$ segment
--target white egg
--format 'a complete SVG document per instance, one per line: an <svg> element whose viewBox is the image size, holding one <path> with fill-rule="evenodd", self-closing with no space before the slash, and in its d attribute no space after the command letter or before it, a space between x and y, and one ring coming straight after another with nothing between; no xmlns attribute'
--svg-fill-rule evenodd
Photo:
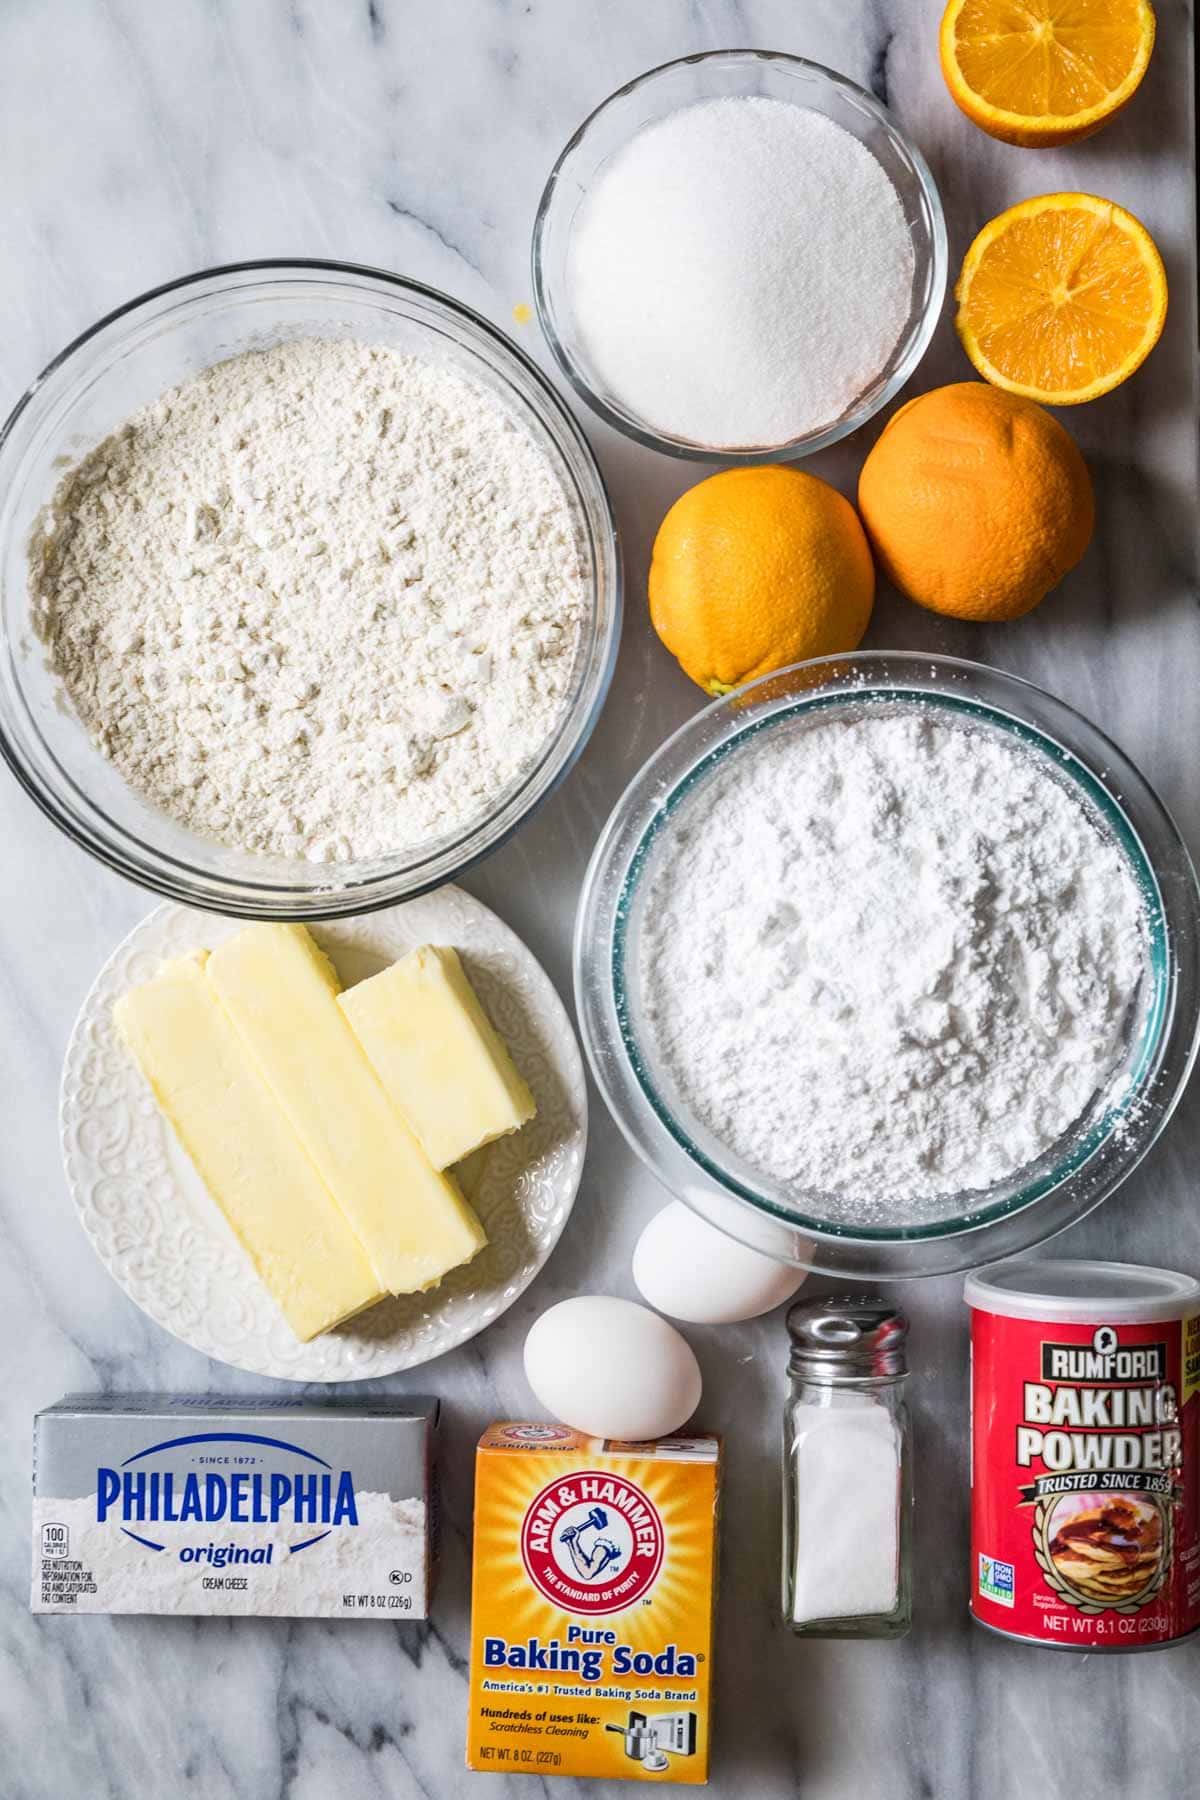
<svg viewBox="0 0 1200 1800"><path fill-rule="evenodd" d="M700 1368L688 1343L666 1320L634 1302L606 1296L578 1296L553 1305L536 1321L525 1339L524 1360L527 1379L541 1405L559 1421L592 1436L641 1441L669 1435L685 1423L699 1404L702 1388Z"/></svg>
<svg viewBox="0 0 1200 1800"><path fill-rule="evenodd" d="M633 1278L644 1300L661 1312L685 1321L710 1324L733 1323L757 1317L777 1307L794 1294L805 1279L807 1270L775 1260L729 1237L683 1203L676 1200L657 1213L644 1228L633 1254Z"/></svg>

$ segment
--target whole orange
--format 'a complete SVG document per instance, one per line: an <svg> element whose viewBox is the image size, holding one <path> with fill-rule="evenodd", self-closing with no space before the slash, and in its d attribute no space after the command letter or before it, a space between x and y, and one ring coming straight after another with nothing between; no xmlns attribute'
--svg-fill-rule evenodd
<svg viewBox="0 0 1200 1800"><path fill-rule="evenodd" d="M666 514L655 540L649 578L650 614L656 632L690 677L710 693L719 694L794 662L856 649L866 631L874 599L874 571L869 546L853 506L829 484L789 466L767 465L726 471L705 479L681 496Z"/></svg>
<svg viewBox="0 0 1200 1800"><path fill-rule="evenodd" d="M908 403L893 416L863 465L858 488L859 508L881 567L896 587L917 603L937 613L973 620L1012 620L1032 610L1082 557L1094 532L1094 505L1091 481L1082 454L1066 429L1040 405L980 381L943 386Z"/></svg>

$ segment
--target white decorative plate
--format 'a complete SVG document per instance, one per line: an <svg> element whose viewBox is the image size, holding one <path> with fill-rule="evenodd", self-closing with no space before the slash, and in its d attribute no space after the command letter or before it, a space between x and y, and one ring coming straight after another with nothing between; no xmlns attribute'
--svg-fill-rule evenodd
<svg viewBox="0 0 1200 1800"><path fill-rule="evenodd" d="M478 1152L456 1171L489 1233L487 1248L430 1292L391 1300L306 1345L295 1340L166 1122L112 1025L113 1004L123 992L153 975L163 960L216 944L241 927L238 921L172 904L161 905L130 934L101 971L79 1014L66 1054L61 1095L62 1142L68 1183L85 1228L108 1271L148 1316L176 1337L212 1357L260 1375L314 1383L382 1376L422 1364L475 1336L509 1307L544 1265L569 1215L579 1183L586 1144L587 1104L583 1066L571 1023L546 974L518 938L491 911L462 890L449 886L386 911L311 927L349 985L425 942L454 945L536 1099L538 1116L519 1132Z"/></svg>

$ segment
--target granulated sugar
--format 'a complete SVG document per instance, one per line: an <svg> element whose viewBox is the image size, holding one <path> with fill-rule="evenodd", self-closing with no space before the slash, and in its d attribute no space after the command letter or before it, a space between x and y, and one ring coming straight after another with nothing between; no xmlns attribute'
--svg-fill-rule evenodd
<svg viewBox="0 0 1200 1800"><path fill-rule="evenodd" d="M867 1221L941 1215L937 1197L991 1186L1037 1158L1073 1127L1113 1078L1147 962L1143 901L1125 856L1040 758L1000 732L965 729L922 708L775 730L734 755L683 806L648 868L640 969L650 1036L686 1107L741 1159L777 1181L832 1195L830 1216Z"/></svg>
<svg viewBox="0 0 1200 1800"><path fill-rule="evenodd" d="M849 133L816 111L765 97L708 100L682 109L638 132L603 168L580 211L568 253L567 284L580 337L600 382L641 419L662 431L713 445L782 443L835 421L882 370L902 334L910 309L914 268L912 242L897 192L876 158Z"/></svg>

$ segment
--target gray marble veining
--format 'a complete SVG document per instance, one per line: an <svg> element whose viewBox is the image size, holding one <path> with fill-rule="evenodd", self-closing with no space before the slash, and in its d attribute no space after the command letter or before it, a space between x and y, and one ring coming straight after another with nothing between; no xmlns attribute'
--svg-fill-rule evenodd
<svg viewBox="0 0 1200 1800"><path fill-rule="evenodd" d="M1012 199L1053 188L1086 188L1125 202L1149 224L1167 259L1173 300L1164 340L1135 381L1071 418L1096 476L1100 519L1095 548L1049 604L1014 627L954 627L885 594L867 641L989 660L1048 685L1103 724L1157 784L1195 850L1200 849L1200 630L1196 610L1196 360L1191 5L1159 0L1159 44L1142 94L1109 132L1073 150L1022 153L984 138L951 105L936 65L937 0L291 0L12 0L0 10L0 407L13 403L38 368L79 330L138 291L206 264L281 254L329 256L390 267L441 287L482 309L549 367L535 326L514 324L513 307L530 300L527 241L548 165L583 115L638 70L686 52L745 43L809 54L872 86L921 144L942 187L955 267L976 227ZM397 1800L542 1793L534 1778L468 1777L461 1769L472 1445L484 1422L529 1409L518 1349L531 1318L550 1301L584 1288L630 1293L629 1254L640 1224L664 1198L596 1103L587 1175L564 1242L536 1287L487 1336L395 1388L434 1385L447 1403L445 1556L433 1626L31 1619L27 1611L30 1414L69 1388L252 1391L259 1383L206 1361L152 1327L102 1272L76 1223L61 1175L54 1122L59 1065L74 1010L102 959L151 902L76 853L5 779L0 784L0 992L5 1100L0 1171L0 1800L266 1800ZM1200 1769L1200 1643L1143 1658L1057 1656L974 1633L966 1621L965 1322L957 1280L904 1290L913 1318L919 1509L916 1629L903 1645L796 1644L776 1626L776 1434L784 1384L780 1321L693 1337L708 1380L703 1419L729 1435L714 1793L841 1800L884 1791L896 1800L1191 1799ZM579 766L555 800L467 883L529 941L566 994L574 897L597 829L636 765L700 702L648 629L642 600L649 544L664 507L698 472L638 450L588 419L625 535L629 604L621 658L607 710ZM1062 1240L1062 1249L1200 1269L1200 1117L1192 1100L1120 1196ZM947 315L915 386L968 377ZM861 437L817 459L818 471L850 489L865 446Z"/></svg>

